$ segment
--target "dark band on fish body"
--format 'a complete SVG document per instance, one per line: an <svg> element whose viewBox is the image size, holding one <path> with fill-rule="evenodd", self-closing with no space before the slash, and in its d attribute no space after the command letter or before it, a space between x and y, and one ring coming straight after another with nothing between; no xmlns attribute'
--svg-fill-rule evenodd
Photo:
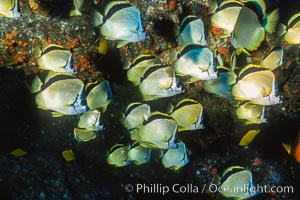
<svg viewBox="0 0 300 200"><path fill-rule="evenodd" d="M130 147L130 149L132 149L140 145L138 142L134 142Z"/></svg>
<svg viewBox="0 0 300 200"><path fill-rule="evenodd" d="M113 5L106 15L104 16L103 17L103 23L105 23L105 21L111 17L117 12L123 9L130 7L132 7L132 5L127 3L121 3L119 4Z"/></svg>
<svg viewBox="0 0 300 200"><path fill-rule="evenodd" d="M86 90L86 94L89 94L93 88L94 88L101 82L97 81L96 82L90 83L86 89L85 92Z"/></svg>
<svg viewBox="0 0 300 200"><path fill-rule="evenodd" d="M196 104L199 104L197 102L189 100L190 101L185 101L181 103L178 105L176 105L175 109L177 110L185 106Z"/></svg>
<svg viewBox="0 0 300 200"><path fill-rule="evenodd" d="M256 13L257 16L260 23L263 24L264 20L264 14L261 7L257 2L253 1L248 1L250 2L245 3L245 7L247 7Z"/></svg>
<svg viewBox="0 0 300 200"><path fill-rule="evenodd" d="M154 72L159 69L166 67L168 66L156 65L154 66L152 66L146 70L146 71L141 79L141 82L146 79Z"/></svg>
<svg viewBox="0 0 300 200"><path fill-rule="evenodd" d="M218 67L217 69L219 73L225 73L231 71L227 68L221 67Z"/></svg>
<svg viewBox="0 0 300 200"><path fill-rule="evenodd" d="M131 68L140 63L146 60L149 60L157 58L156 57L152 55L145 55L141 57L134 61L130 66L130 68Z"/></svg>
<svg viewBox="0 0 300 200"><path fill-rule="evenodd" d="M198 19L196 16L190 16L190 17L186 19L183 23L180 28L180 32L179 30L180 34L186 27L189 23Z"/></svg>
<svg viewBox="0 0 300 200"><path fill-rule="evenodd" d="M218 8L217 8L216 12L218 12L227 9L225 8L238 7L242 7L243 6L242 3L234 2L230 2L228 3L227 3Z"/></svg>
<svg viewBox="0 0 300 200"><path fill-rule="evenodd" d="M266 69L264 68L254 67L250 67L252 68L247 69L243 72L242 73L241 75L237 77L236 82L237 82L242 79L247 75L252 73L262 71L266 71Z"/></svg>
<svg viewBox="0 0 300 200"><path fill-rule="evenodd" d="M300 21L300 15L298 16L289 24L288 25L286 29L287 30L293 27L296 23Z"/></svg>
<svg viewBox="0 0 300 200"><path fill-rule="evenodd" d="M177 56L177 60L178 59L189 51L198 49L203 48L205 47L199 44L191 44L185 47L184 48Z"/></svg>
<svg viewBox="0 0 300 200"><path fill-rule="evenodd" d="M246 170L247 169L241 168L233 168L232 170L228 172L221 178L220 183L221 184L222 184L231 176L236 173Z"/></svg>
<svg viewBox="0 0 300 200"><path fill-rule="evenodd" d="M44 55L52 51L57 50L68 50L62 47L56 46L51 46L47 48L42 52L41 56L42 55Z"/></svg>
<svg viewBox="0 0 300 200"><path fill-rule="evenodd" d="M143 125L145 125L152 122L153 121L159 119L168 119L172 120L174 119L169 116L161 114L156 114L151 116L147 119L147 120L143 122Z"/></svg>
<svg viewBox="0 0 300 200"><path fill-rule="evenodd" d="M76 79L75 77L68 75L62 74L58 74L60 75L57 75L49 79L45 84L41 86L41 90L43 90L50 86L52 84L57 81L72 79Z"/></svg>
<svg viewBox="0 0 300 200"><path fill-rule="evenodd" d="M141 105L143 104L141 103L136 103L132 105L125 111L124 115L125 113L125 116L128 116L131 112L132 111L136 108L140 106Z"/></svg>

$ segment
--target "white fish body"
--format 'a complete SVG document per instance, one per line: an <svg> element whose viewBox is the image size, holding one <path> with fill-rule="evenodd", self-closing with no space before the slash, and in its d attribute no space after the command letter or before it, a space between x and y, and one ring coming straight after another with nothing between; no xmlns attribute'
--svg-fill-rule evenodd
<svg viewBox="0 0 300 200"><path fill-rule="evenodd" d="M186 17L185 17L182 22L181 24L180 31L178 38L177 38L179 45L183 46L183 45L191 43L197 43L201 45L206 45L205 34L204 29L204 25L201 19L199 18L197 18L197 16L190 15Z"/></svg>
<svg viewBox="0 0 300 200"><path fill-rule="evenodd" d="M196 44L190 44L183 48L183 49L179 55L178 59L175 61L174 66L175 71L178 76L190 76L192 81L203 80L207 80L219 78L218 77L216 66L214 59L213 52L209 49Z"/></svg>

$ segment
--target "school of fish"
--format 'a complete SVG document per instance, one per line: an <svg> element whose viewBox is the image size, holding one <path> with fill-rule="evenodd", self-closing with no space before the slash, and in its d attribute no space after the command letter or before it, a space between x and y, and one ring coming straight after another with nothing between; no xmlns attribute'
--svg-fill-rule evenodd
<svg viewBox="0 0 300 200"><path fill-rule="evenodd" d="M163 166L177 171L189 163L190 152L184 142L178 138L178 132L204 129L203 118L204 107L194 99L184 98L179 101L164 113L151 108L149 102L164 98L178 97L185 92L184 84L202 81L204 90L218 97L239 102L236 111L236 117L246 124L253 124L268 123L265 114L266 107L282 103L274 71L283 64L284 47L277 46L270 50L259 63L249 63L244 66L236 66L237 57L243 54L250 56L250 52L258 49L265 39L267 34L277 33L285 42L294 45L300 45L300 12L291 16L287 24L279 23L279 9L269 10L263 0L225 0L218 4L216 0L210 7L211 18L211 24L225 31L220 37L230 37L231 44L234 49L231 59L230 66L224 66L222 58L217 50L207 47L205 26L201 18L195 15L186 15L175 30L177 44L181 47L173 64L164 65L157 55L142 54L136 57L132 62L124 64L128 80L140 91L142 97L135 102L130 103L122 113L121 123L129 133L132 142L128 144L115 144L107 154L107 163L119 167L133 163L138 165L147 163L151 160L160 160ZM81 142L89 141L97 137L96 131L104 130L105 126L101 117L113 99L113 93L108 80L89 82L84 81L76 77L76 71L73 65L72 52L62 46L50 44L41 49L37 59L37 63L42 72L35 77L31 86L31 91L39 109L50 110L53 117L58 117L64 115L79 115L78 126L74 128L74 138ZM102 11L94 11L92 19L92 23L99 31L102 38L109 41L117 41L116 49L132 42L144 41L147 37L139 10L133 5L125 1L112 1L106 5ZM240 183L253 185L251 172L243 167L239 166L234 166L225 170L219 184L225 186ZM21 12L19 7L18 0L0 0L0 16L11 18L22 18ZM83 14L83 0L73 0L74 9L70 11L70 16L79 16ZM255 194L220 192L226 197L232 197L236 199L249 198Z"/></svg>

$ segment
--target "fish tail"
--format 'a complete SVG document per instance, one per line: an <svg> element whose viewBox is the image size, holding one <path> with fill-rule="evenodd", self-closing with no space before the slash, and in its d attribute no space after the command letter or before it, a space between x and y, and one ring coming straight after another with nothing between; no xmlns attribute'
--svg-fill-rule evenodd
<svg viewBox="0 0 300 200"><path fill-rule="evenodd" d="M70 11L70 16L80 16L83 14L77 9L73 9L75 10Z"/></svg>
<svg viewBox="0 0 300 200"><path fill-rule="evenodd" d="M276 9L266 16L266 20L264 21L266 21L264 25L265 29L268 33L272 33L276 31L276 29L279 19L279 10L278 8Z"/></svg>
<svg viewBox="0 0 300 200"><path fill-rule="evenodd" d="M33 81L31 85L31 91L30 89L31 93L35 93L41 91L42 84L43 84L41 80L38 76L36 76Z"/></svg>
<svg viewBox="0 0 300 200"><path fill-rule="evenodd" d="M93 14L92 23L94 27L101 25L103 22L103 15L96 11L94 11Z"/></svg>
<svg viewBox="0 0 300 200"><path fill-rule="evenodd" d="M279 23L278 26L277 31L277 35L280 36L284 35L286 32L286 25L285 25L281 23Z"/></svg>

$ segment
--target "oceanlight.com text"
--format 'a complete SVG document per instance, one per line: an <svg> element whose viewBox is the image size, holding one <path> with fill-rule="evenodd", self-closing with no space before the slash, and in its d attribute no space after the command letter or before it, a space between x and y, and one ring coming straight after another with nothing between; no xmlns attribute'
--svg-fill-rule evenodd
<svg viewBox="0 0 300 200"><path fill-rule="evenodd" d="M128 184L124 186L125 191L129 193L142 194L159 194L164 195L169 193L178 194L196 194L208 192L213 193L225 192L226 193L247 193L251 196L258 194L267 193L293 193L294 191L293 186L276 186L258 185L260 184L249 186L251 185L246 184L239 186L218 186L215 184L204 184L203 186L199 186L194 184L188 184L180 185L182 184L165 185L157 183L151 184Z"/></svg>

